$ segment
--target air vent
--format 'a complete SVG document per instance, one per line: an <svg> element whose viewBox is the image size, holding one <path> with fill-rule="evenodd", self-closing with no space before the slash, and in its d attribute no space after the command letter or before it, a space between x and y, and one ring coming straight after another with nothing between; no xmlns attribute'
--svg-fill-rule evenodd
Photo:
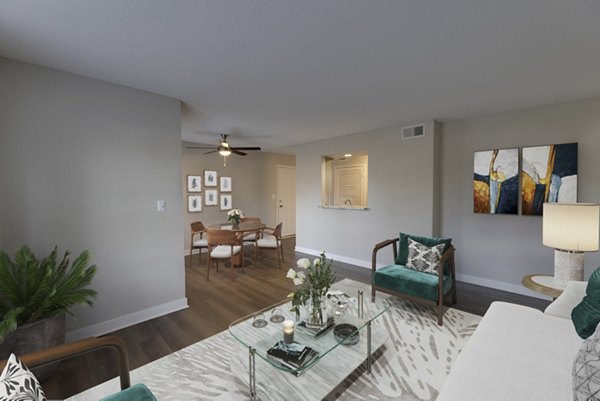
<svg viewBox="0 0 600 401"><path fill-rule="evenodd" d="M402 138L405 139L421 137L425 136L424 135L424 126L425 125L421 124L419 125L411 126L402 128Z"/></svg>

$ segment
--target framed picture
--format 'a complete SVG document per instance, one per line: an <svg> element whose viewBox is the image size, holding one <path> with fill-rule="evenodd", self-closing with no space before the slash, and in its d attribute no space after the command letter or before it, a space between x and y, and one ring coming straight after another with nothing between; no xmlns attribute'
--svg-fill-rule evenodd
<svg viewBox="0 0 600 401"><path fill-rule="evenodd" d="M228 195L221 195L220 198L220 210L228 210L232 209L232 195Z"/></svg>
<svg viewBox="0 0 600 401"><path fill-rule="evenodd" d="M201 176L195 175L187 175L187 191L191 193L197 192L201 192Z"/></svg>
<svg viewBox="0 0 600 401"><path fill-rule="evenodd" d="M214 171L205 170L204 173L204 185L207 187L217 187L217 173L218 172Z"/></svg>
<svg viewBox="0 0 600 401"><path fill-rule="evenodd" d="M522 148L521 187L522 215L542 215L543 203L577 203L578 169L578 143L568 143L560 144L530 147Z"/></svg>
<svg viewBox="0 0 600 401"><path fill-rule="evenodd" d="M192 213L193 212L201 212L202 210L202 196L196 195L189 195L188 198L188 212Z"/></svg>
<svg viewBox="0 0 600 401"><path fill-rule="evenodd" d="M215 190L211 189L212 190L206 190L205 193L205 205L208 206L216 206L218 202L217 196L218 196L216 188Z"/></svg>
<svg viewBox="0 0 600 401"><path fill-rule="evenodd" d="M474 152L473 189L473 205L475 213L491 214L518 214L519 163L519 151L517 147L510 149L497 149Z"/></svg>
<svg viewBox="0 0 600 401"><path fill-rule="evenodd" d="M232 190L232 181L231 177L220 177L220 191L223 192L231 192Z"/></svg>

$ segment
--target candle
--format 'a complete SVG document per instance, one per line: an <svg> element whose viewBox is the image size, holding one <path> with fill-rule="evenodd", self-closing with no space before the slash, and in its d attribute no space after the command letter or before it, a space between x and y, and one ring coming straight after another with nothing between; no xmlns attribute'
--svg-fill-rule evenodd
<svg viewBox="0 0 600 401"><path fill-rule="evenodd" d="M294 322L291 320L285 320L283 323L283 334L285 344L289 344L293 343L294 339Z"/></svg>

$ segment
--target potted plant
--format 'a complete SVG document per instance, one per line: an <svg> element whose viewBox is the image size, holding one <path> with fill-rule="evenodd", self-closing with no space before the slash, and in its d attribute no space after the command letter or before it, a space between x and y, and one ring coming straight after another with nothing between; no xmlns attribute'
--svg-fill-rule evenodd
<svg viewBox="0 0 600 401"><path fill-rule="evenodd" d="M232 209L227 212L228 220L228 221L234 225L234 227L238 227L242 217L243 219L244 215L241 209Z"/></svg>
<svg viewBox="0 0 600 401"><path fill-rule="evenodd" d="M68 250L59 261L57 247L43 260L37 259L29 247L23 246L16 251L14 261L5 252L0 252L0 359L6 359L12 352L18 355L43 349L63 343L65 339L65 315L73 305L90 305L97 292L88 288L96 271L96 266L88 266L90 259L89 252L83 251L71 264Z"/></svg>

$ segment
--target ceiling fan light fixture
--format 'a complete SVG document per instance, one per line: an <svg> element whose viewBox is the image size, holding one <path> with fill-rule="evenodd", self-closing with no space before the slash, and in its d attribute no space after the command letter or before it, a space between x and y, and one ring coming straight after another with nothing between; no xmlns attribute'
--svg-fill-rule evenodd
<svg viewBox="0 0 600 401"><path fill-rule="evenodd" d="M219 150L219 154L225 157L228 156L232 153L230 149L228 148L223 148Z"/></svg>

